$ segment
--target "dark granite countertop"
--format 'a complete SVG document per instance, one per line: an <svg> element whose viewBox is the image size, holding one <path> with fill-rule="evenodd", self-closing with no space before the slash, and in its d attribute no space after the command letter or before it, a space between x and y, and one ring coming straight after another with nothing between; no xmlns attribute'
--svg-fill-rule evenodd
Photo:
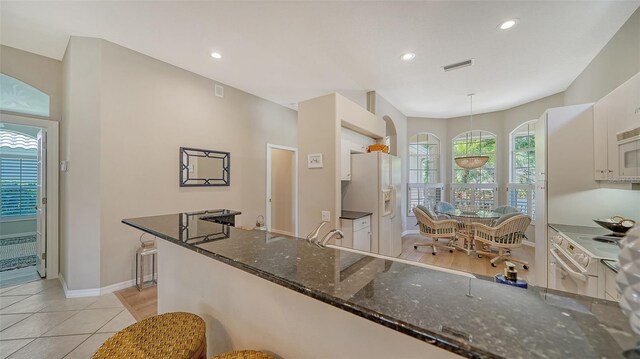
<svg viewBox="0 0 640 359"><path fill-rule="evenodd" d="M600 261L607 267L612 270L617 274L619 269L617 261L611 260L606 260L604 259Z"/></svg>
<svg viewBox="0 0 640 359"><path fill-rule="evenodd" d="M354 220L369 216L373 214L370 212L363 212L355 211L343 210L342 209L340 219Z"/></svg>
<svg viewBox="0 0 640 359"><path fill-rule="evenodd" d="M627 318L619 310L618 303L537 288L522 289L498 284L484 278L475 279L386 259L357 254L332 248L320 248L301 239L255 230L242 230L218 223L200 220L198 216L184 213L122 220L126 224L201 254L387 327L469 358L612 358L621 357L622 350L633 346L639 338L630 329Z"/></svg>

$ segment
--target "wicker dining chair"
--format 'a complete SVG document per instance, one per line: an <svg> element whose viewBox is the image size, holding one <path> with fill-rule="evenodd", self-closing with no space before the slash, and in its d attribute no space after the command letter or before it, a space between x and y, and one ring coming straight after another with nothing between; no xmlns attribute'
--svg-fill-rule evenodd
<svg viewBox="0 0 640 359"><path fill-rule="evenodd" d="M530 217L526 215L516 215L493 227L480 223L473 223L474 241L482 243L482 247L476 244L476 251L478 256L485 255L495 257L490 260L492 266L495 267L497 262L505 260L522 264L524 269L528 269L528 262L523 260L512 258L511 253L512 249L521 247L523 239L526 238L525 232L531 221ZM492 247L498 248L497 252L489 250Z"/></svg>
<svg viewBox="0 0 640 359"><path fill-rule="evenodd" d="M448 249L451 253L454 250L453 245L456 239L457 220L448 219L440 220L434 219L424 210L414 206L413 211L418 222L420 234L425 237L431 238L431 242L418 242L414 244L414 249L416 249L420 246L428 246L432 248L432 254L435 255L437 247ZM438 243L438 239L449 239L449 243Z"/></svg>

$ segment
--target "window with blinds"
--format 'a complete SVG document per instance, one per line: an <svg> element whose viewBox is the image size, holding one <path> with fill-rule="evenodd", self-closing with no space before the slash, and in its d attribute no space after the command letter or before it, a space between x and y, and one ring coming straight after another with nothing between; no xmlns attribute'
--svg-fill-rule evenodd
<svg viewBox="0 0 640 359"><path fill-rule="evenodd" d="M413 216L413 208L418 205L423 205L429 207L442 200L442 193L444 186L440 179L440 141L438 137L430 133L419 133L409 138L409 152L408 169L409 173L408 186L408 215Z"/></svg>
<svg viewBox="0 0 640 359"><path fill-rule="evenodd" d="M452 189L452 201L456 208L467 210L487 210L495 207L497 202L496 167L496 145L497 147L496 135L486 131L463 132L452 140L452 159L453 179L451 187ZM455 161L456 157L466 155L484 155L489 157L488 162L480 168L472 169L466 169L459 167Z"/></svg>
<svg viewBox="0 0 640 359"><path fill-rule="evenodd" d="M35 207L37 202L37 159L11 158L0 158L0 217L34 216L36 213Z"/></svg>
<svg viewBox="0 0 640 359"><path fill-rule="evenodd" d="M535 219L535 192L534 188L535 178L535 128L536 120L532 120L524 123L511 132L510 137L510 149L511 154L510 159L510 181L508 187L508 204L527 214Z"/></svg>

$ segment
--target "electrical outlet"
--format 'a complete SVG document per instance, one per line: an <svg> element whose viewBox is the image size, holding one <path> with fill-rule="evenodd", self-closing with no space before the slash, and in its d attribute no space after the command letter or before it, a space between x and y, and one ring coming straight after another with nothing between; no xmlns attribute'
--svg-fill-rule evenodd
<svg viewBox="0 0 640 359"><path fill-rule="evenodd" d="M331 213L330 211L322 211L322 221L328 222L330 221Z"/></svg>

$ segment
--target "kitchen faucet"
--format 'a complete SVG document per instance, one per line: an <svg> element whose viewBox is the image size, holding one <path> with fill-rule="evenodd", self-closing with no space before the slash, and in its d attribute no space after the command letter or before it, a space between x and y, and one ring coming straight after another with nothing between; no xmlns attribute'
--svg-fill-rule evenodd
<svg viewBox="0 0 640 359"><path fill-rule="evenodd" d="M344 238L344 233L340 230L336 229L332 229L326 234L320 242L316 242L317 245L321 247L325 247L328 242L336 235L338 236L338 240Z"/></svg>
<svg viewBox="0 0 640 359"><path fill-rule="evenodd" d="M312 232L308 234L306 238L308 242L310 242L315 243L318 237L320 231L323 226L329 222L323 221L312 231Z"/></svg>

